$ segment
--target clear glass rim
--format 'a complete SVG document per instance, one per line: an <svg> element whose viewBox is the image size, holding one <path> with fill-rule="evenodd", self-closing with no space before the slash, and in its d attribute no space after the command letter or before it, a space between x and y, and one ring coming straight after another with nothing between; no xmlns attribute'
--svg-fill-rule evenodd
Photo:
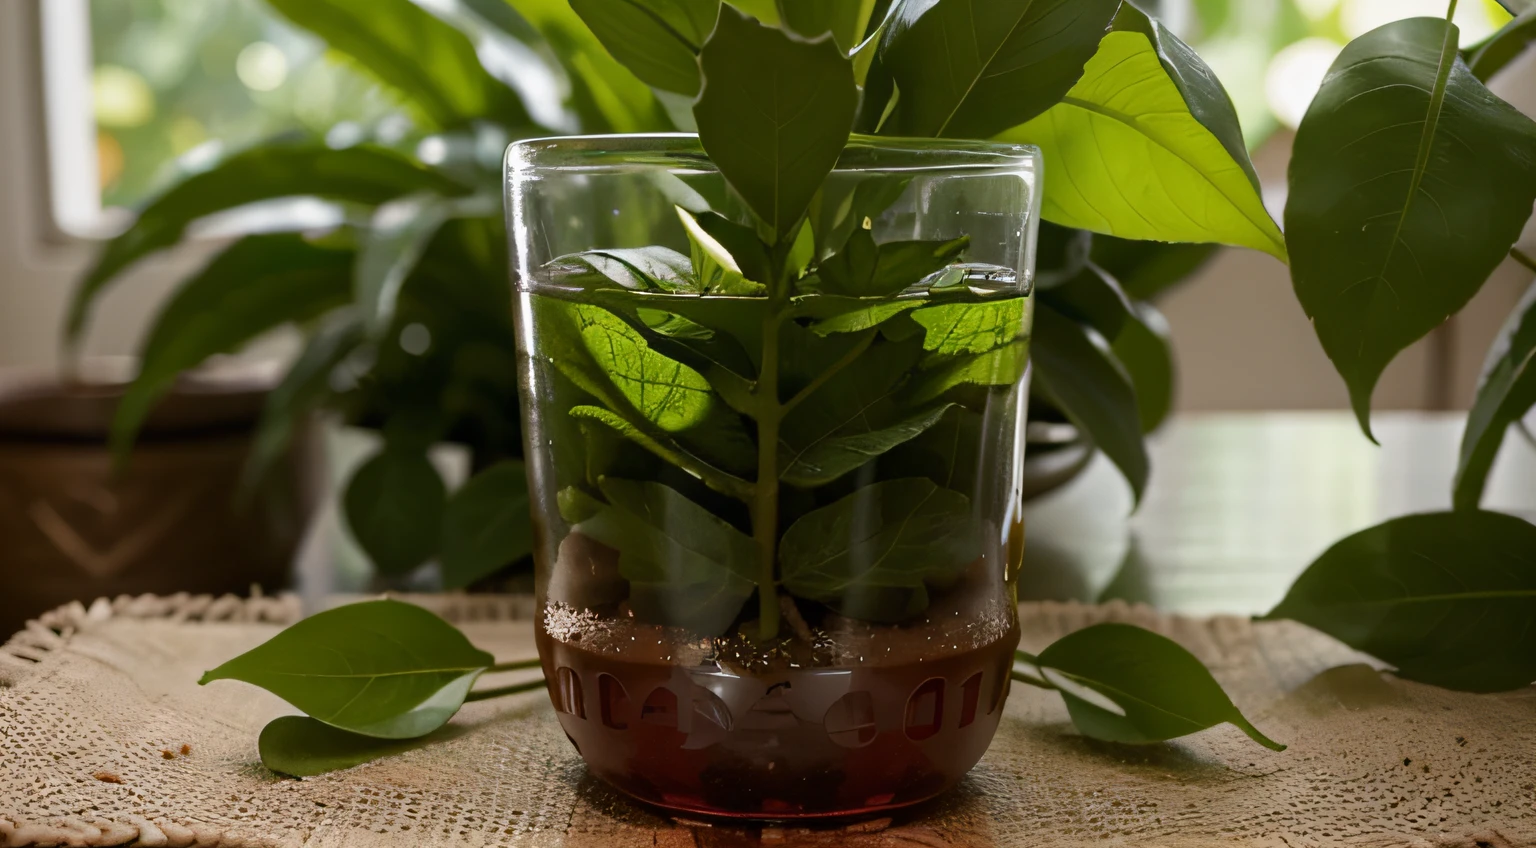
<svg viewBox="0 0 1536 848"><path fill-rule="evenodd" d="M692 173L713 173L718 170L705 154L696 133L646 133L539 137L516 141L507 148L504 167L509 180L541 173L613 173L650 168ZM833 172L864 173L1018 173L1038 170L1041 159L1037 146L1010 142L855 135L850 140Z"/></svg>

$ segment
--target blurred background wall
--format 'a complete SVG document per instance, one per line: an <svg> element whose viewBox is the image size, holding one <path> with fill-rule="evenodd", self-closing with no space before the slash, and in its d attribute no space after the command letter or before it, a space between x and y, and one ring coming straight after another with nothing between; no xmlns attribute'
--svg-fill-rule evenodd
<svg viewBox="0 0 1536 848"><path fill-rule="evenodd" d="M0 0L0 366L57 366L59 328L68 294L99 238L123 226L133 208L182 172L231 149L283 131L329 126L338 120L371 121L388 112L389 102L363 78L327 57L321 44L281 21L257 0ZM1346 396L1294 297L1285 268L1267 255L1226 249L1195 278L1165 295L1159 303L1171 323L1180 372L1179 409L1196 410L1345 408ZM1275 215L1283 208L1291 132L1338 50L1346 40L1397 17L1444 14L1443 0L1162 0L1164 20L1199 50L1223 79L1237 104ZM1456 409L1469 405L1488 343L1523 290L1525 275L1509 262L1466 311L1405 354L1390 369L1375 397L1379 409ZM130 354L172 280L205 259L218 237L216 223L203 242L142 264L107 296L94 325L86 350L101 354ZM1495 82L1496 92L1536 115L1536 63L1530 56ZM1462 2L1458 15L1465 45L1482 39L1503 20L1493 0ZM283 355L279 339L245 355Z"/></svg>

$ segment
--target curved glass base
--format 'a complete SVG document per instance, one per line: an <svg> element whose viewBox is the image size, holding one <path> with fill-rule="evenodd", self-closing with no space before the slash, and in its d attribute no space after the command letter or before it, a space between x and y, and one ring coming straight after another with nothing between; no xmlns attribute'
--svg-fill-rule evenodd
<svg viewBox="0 0 1536 848"><path fill-rule="evenodd" d="M560 722L595 776L646 804L694 815L777 820L857 816L917 804L950 789L977 763L990 743L1000 721L1019 629L1011 620L990 628L956 622L948 646L931 643L945 638L941 630L884 628L864 643L871 649L860 664L809 666L815 657L786 652L764 663L760 654L737 666L719 641L711 645L712 655L687 656L701 646L669 641L664 629L635 622L604 622L600 635L558 626L540 627L540 648ZM859 640L842 640L841 652ZM903 636L924 644L902 644Z"/></svg>

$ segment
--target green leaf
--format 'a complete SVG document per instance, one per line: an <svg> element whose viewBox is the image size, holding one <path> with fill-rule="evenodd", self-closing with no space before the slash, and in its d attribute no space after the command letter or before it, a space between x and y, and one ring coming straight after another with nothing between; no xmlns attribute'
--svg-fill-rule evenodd
<svg viewBox="0 0 1536 848"><path fill-rule="evenodd" d="M1087 434L1124 475L1139 503L1150 473L1150 464L1142 437L1137 396L1130 379L1122 367L1087 329L1042 303L1035 308L1031 352L1035 378L1053 397L1072 423Z"/></svg>
<svg viewBox="0 0 1536 848"><path fill-rule="evenodd" d="M116 409L111 432L112 449L120 461L128 452L142 424L161 396L173 386L178 376L216 354L231 353L258 336L287 323L303 322L349 302L351 252L319 248L294 235L247 236L223 252L173 294L157 317L140 354L140 371Z"/></svg>
<svg viewBox="0 0 1536 848"><path fill-rule="evenodd" d="M778 239L793 233L818 189L839 158L850 133L858 99L851 61L829 40L809 44L779 30L761 26L728 7L722 9L717 26L699 57L705 85L694 108L702 145L723 176Z"/></svg>
<svg viewBox="0 0 1536 848"><path fill-rule="evenodd" d="M720 0L571 0L571 6L613 56L649 86L691 97L699 93L700 81L697 55L713 27L720 5Z"/></svg>
<svg viewBox="0 0 1536 848"><path fill-rule="evenodd" d="M1194 733L1224 723L1233 724L1258 743L1278 752L1286 747L1269 739L1246 719L1199 660L1171 639L1129 624L1102 623L1066 635L1041 652L1036 663L1045 680L1060 690L1075 725L1087 736L1108 741L1135 744L1159 742Z"/></svg>
<svg viewBox="0 0 1536 848"><path fill-rule="evenodd" d="M494 662L490 654L475 648L456 628L420 607L388 599L341 606L299 621L261 645L202 675L200 685L223 679L238 680L264 688L315 719L342 730L385 739L408 739L422 736L444 725L460 707L477 677Z"/></svg>
<svg viewBox="0 0 1536 848"><path fill-rule="evenodd" d="M1089 262L1071 279L1054 287L1039 291L1040 300L1062 314L1092 327L1110 341L1116 340L1133 313L1133 306L1119 284L1102 269Z"/></svg>
<svg viewBox="0 0 1536 848"><path fill-rule="evenodd" d="M438 552L447 494L444 483L424 452L387 446L356 470L346 485L343 504L348 526L353 536L381 573L388 575L405 574L420 565Z"/></svg>
<svg viewBox="0 0 1536 848"><path fill-rule="evenodd" d="M727 4L749 15L767 26L778 26L782 23L777 6L777 0L726 0Z"/></svg>
<svg viewBox="0 0 1536 848"><path fill-rule="evenodd" d="M1453 489L1453 499L1456 509L1476 509L1481 501L1487 477L1497 456L1508 428L1536 405L1536 285L1533 285L1511 315L1490 350L1475 400L1464 431Z"/></svg>
<svg viewBox="0 0 1536 848"><path fill-rule="evenodd" d="M1468 61L1472 74L1482 81L1487 82L1525 52L1536 40L1536 6L1533 6L1511 21L1476 49Z"/></svg>
<svg viewBox="0 0 1536 848"><path fill-rule="evenodd" d="M938 305L926 307L911 314L913 319L926 329L922 348L939 355L981 354L996 350L1014 341L1025 333L1024 298L1004 298L991 303Z"/></svg>
<svg viewBox="0 0 1536 848"><path fill-rule="evenodd" d="M532 122L518 95L486 71L468 37L408 0L268 0L271 6L290 21L320 37L329 48L346 55L379 81L400 93L418 115L439 129L467 126L476 120L491 119L512 126L527 126Z"/></svg>
<svg viewBox="0 0 1536 848"><path fill-rule="evenodd" d="M638 617L651 623L684 627L706 636L716 636L726 631L756 589L756 552L751 538L669 487L656 482L637 482L607 478L599 485L608 503L606 508L588 500L584 509L593 513L574 528L590 538L619 552L619 572L630 584L630 604Z"/></svg>
<svg viewBox="0 0 1536 848"><path fill-rule="evenodd" d="M668 248L653 246L643 248L593 250L556 258L543 266L552 284L562 286L591 287L615 285L636 291L689 292L698 288L689 258Z"/></svg>
<svg viewBox="0 0 1536 848"><path fill-rule="evenodd" d="M888 25L881 48L881 61L890 70L900 94L894 118L894 134L925 137L986 138L1038 116L1059 101L1078 80L1120 5L1120 0L1075 0L1061 3L1048 0L936 0L935 2L903 2Z"/></svg>
<svg viewBox="0 0 1536 848"><path fill-rule="evenodd" d="M1265 618L1297 620L1396 667L1400 677L1462 691L1487 692L1520 689L1536 680L1536 526L1508 515L1469 510L1406 516L1354 534L1331 547L1298 578L1282 602Z"/></svg>
<svg viewBox="0 0 1536 848"><path fill-rule="evenodd" d="M703 294L720 294L732 296L749 296L761 294L765 290L763 284L748 279L734 255L750 250L757 243L755 237L741 232L741 228L712 213L701 217L712 224L707 231L700 219L680 206L676 210L690 241L692 266L695 270L696 282L695 292ZM723 235L737 247L734 251L728 248L715 234Z"/></svg>
<svg viewBox="0 0 1536 848"><path fill-rule="evenodd" d="M1496 0L1500 5L1512 14L1519 14L1532 9L1536 9L1536 0Z"/></svg>
<svg viewBox="0 0 1536 848"><path fill-rule="evenodd" d="M1135 392L1142 431L1149 434L1166 420L1173 407L1176 373L1170 341L1170 331L1165 318L1150 304L1135 302L1130 317L1111 346L1111 352L1130 375Z"/></svg>
<svg viewBox="0 0 1536 848"><path fill-rule="evenodd" d="M839 333L855 333L880 326L891 319L924 304L919 300L893 300L885 298L871 298L874 302L869 305L838 312L830 317L814 322L811 326L812 331L823 336Z"/></svg>
<svg viewBox="0 0 1536 848"><path fill-rule="evenodd" d="M1028 363L1029 339L1022 336L1005 345L987 352L946 357L925 364L923 370L904 394L904 402L914 404L927 403L962 385L995 386L1011 386L1023 378Z"/></svg>
<svg viewBox="0 0 1536 848"><path fill-rule="evenodd" d="M1040 221L1037 240L1035 286L1037 290L1052 288L1072 280L1086 267L1096 241L1095 236L1087 231L1059 226L1048 221Z"/></svg>
<svg viewBox="0 0 1536 848"><path fill-rule="evenodd" d="M899 623L921 612L929 604L929 590L950 587L981 554L981 529L976 523L969 500L960 493L939 487L923 477L884 481L860 489L830 505L802 516L784 533L780 554L783 586L795 596L825 603L847 617L886 623Z"/></svg>
<svg viewBox="0 0 1536 848"><path fill-rule="evenodd" d="M1296 293L1331 360L1347 384L1358 420L1369 436L1370 399L1381 374L1395 355L1460 310L1504 259L1536 201L1536 124L1491 94L1456 57L1457 28L1441 19L1417 18L1390 23L1348 44L1333 66L1298 131L1291 167L1285 231L1293 250L1292 277Z"/></svg>
<svg viewBox="0 0 1536 848"><path fill-rule="evenodd" d="M258 738L258 749L263 765L274 772L295 777L309 777L350 768L440 741L436 735L408 740L382 739L338 729L309 717L289 715L277 718L266 725Z"/></svg>
<svg viewBox="0 0 1536 848"><path fill-rule="evenodd" d="M464 588L531 554L534 542L526 475L523 462L507 459L476 474L449 499L444 510L440 560L445 589Z"/></svg>
<svg viewBox="0 0 1536 848"><path fill-rule="evenodd" d="M304 349L280 382L267 396L251 452L242 473L242 492L248 495L289 447L301 417L316 410L333 394L332 375L338 365L356 350L365 338L363 326L353 313L347 312L323 326L310 337Z"/></svg>
<svg viewBox="0 0 1536 848"><path fill-rule="evenodd" d="M66 340L77 343L95 300L113 278L144 257L178 242L190 223L213 213L264 200L299 195L372 205L414 192L429 191L450 194L467 194L467 190L439 174L390 151L368 145L334 150L317 142L298 144L270 144L236 154L209 170L183 180L144 208L127 231L108 242L73 294L66 322Z"/></svg>
<svg viewBox="0 0 1536 848"><path fill-rule="evenodd" d="M1235 111L1212 71L1186 46L1159 24L1148 24L1143 31L1122 28L1123 14L1116 30L1106 35L1080 80L1059 103L1039 117L1002 135L1001 139L1038 145L1058 176L1046 184L1041 215L1054 223L1127 238L1171 242L1211 242L1255 248L1285 260L1286 250L1282 234L1264 207L1258 182L1243 144Z"/></svg>
<svg viewBox="0 0 1536 848"><path fill-rule="evenodd" d="M894 295L958 261L970 244L969 237L940 241L894 241L876 245L869 230L857 227L840 251L827 259L817 269L827 293L860 297L880 297Z"/></svg>
<svg viewBox="0 0 1536 848"><path fill-rule="evenodd" d="M914 345L881 344L856 357L820 385L785 417L781 425L779 458L780 478L789 486L812 487L829 483L927 430L939 421L948 406L940 405L915 410L902 404L901 392L919 357Z"/></svg>
<svg viewBox="0 0 1536 848"><path fill-rule="evenodd" d="M839 48L845 54L851 53L861 40L875 6L874 0L776 0L781 20L790 30L811 39L830 32Z"/></svg>

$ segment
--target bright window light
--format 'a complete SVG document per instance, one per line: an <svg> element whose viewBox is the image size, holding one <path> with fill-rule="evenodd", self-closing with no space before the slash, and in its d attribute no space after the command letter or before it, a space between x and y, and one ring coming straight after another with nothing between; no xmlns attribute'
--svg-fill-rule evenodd
<svg viewBox="0 0 1536 848"><path fill-rule="evenodd" d="M1333 63L1343 48L1338 42L1322 38L1307 38L1285 47L1271 60L1265 81L1265 94L1270 110L1283 125L1293 129L1298 127Z"/></svg>

